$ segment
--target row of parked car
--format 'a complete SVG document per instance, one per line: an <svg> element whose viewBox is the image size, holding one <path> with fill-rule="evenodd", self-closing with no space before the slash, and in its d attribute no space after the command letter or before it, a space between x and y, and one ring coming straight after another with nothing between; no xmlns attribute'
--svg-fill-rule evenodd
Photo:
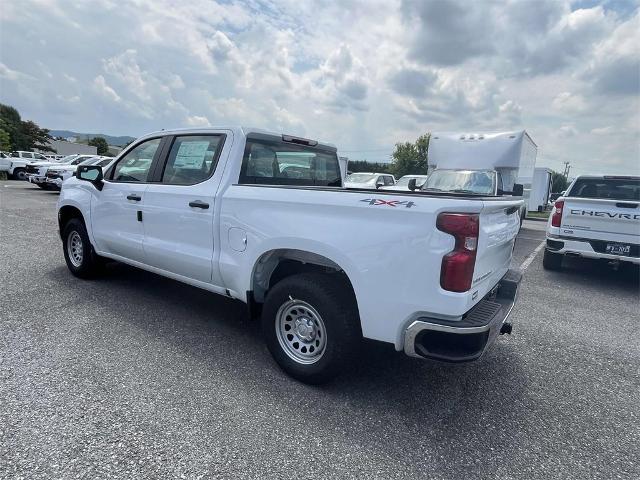
<svg viewBox="0 0 640 480"><path fill-rule="evenodd" d="M106 168L114 159L110 157L76 154L67 156L55 155L45 155L33 152L17 151L10 154L0 151L0 171L6 171L10 178L27 181L36 185L41 188L51 190L61 190L62 182L74 175L79 165L99 165Z"/></svg>
<svg viewBox="0 0 640 480"><path fill-rule="evenodd" d="M345 180L345 188L373 189L388 190L398 190L407 191L411 190L410 185L411 180L416 179L415 188L418 189L424 185L428 177L427 175L406 175L397 180L394 175L383 173L357 172L348 174Z"/></svg>

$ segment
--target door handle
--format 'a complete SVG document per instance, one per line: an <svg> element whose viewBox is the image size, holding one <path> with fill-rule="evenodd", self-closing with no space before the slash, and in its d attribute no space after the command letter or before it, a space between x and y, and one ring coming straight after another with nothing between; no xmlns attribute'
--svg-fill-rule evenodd
<svg viewBox="0 0 640 480"><path fill-rule="evenodd" d="M197 200L189 202L189 206L192 207L196 208L207 209L209 208L209 204L201 201L200 200Z"/></svg>
<svg viewBox="0 0 640 480"><path fill-rule="evenodd" d="M135 194L131 194L126 197L129 200L137 201L141 201L141 197Z"/></svg>

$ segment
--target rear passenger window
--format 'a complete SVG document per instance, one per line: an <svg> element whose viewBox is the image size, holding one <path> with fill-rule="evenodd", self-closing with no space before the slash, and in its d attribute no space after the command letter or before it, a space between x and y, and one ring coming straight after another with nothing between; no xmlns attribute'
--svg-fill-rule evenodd
<svg viewBox="0 0 640 480"><path fill-rule="evenodd" d="M330 149L286 142L275 137L271 139L253 139L249 137L246 144L239 182L243 184L259 184L313 186L341 186L341 177L337 154Z"/></svg>
<svg viewBox="0 0 640 480"><path fill-rule="evenodd" d="M112 177L113 181L132 182L146 182L153 159L161 142L160 138L149 140L138 145L121 158L115 166Z"/></svg>
<svg viewBox="0 0 640 480"><path fill-rule="evenodd" d="M180 136L175 138L164 169L161 182L166 184L191 185L202 182L210 177L214 172L223 138L221 135L208 135L204 136Z"/></svg>

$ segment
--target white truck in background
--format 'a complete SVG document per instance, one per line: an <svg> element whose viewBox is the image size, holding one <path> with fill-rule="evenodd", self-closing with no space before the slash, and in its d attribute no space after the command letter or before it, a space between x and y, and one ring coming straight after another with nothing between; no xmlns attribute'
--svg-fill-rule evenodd
<svg viewBox="0 0 640 480"><path fill-rule="evenodd" d="M537 146L525 130L493 133L440 132L432 133L429 145L428 158L430 176L434 175L433 180L428 179L422 190L473 191L477 181L481 182L479 193L487 194L488 191L497 196L519 194L521 189L525 204L521 213L521 218L525 217L531 192L537 153ZM484 172L482 175L473 175L474 170Z"/></svg>
<svg viewBox="0 0 640 480"><path fill-rule="evenodd" d="M550 196L552 191L552 170L545 167L535 167L531 191L528 203L528 210L541 212L544 211L549 203Z"/></svg>
<svg viewBox="0 0 640 480"><path fill-rule="evenodd" d="M50 160L42 154L36 152L22 151L12 151L8 160L10 161L8 172L9 176L18 180L27 180L26 166L35 161L50 162Z"/></svg>
<svg viewBox="0 0 640 480"><path fill-rule="evenodd" d="M565 256L589 258L628 263L640 264L640 177L628 176L579 176L571 183L564 196L557 199L547 224L546 245L543 262L544 268L548 270L560 270Z"/></svg>
<svg viewBox="0 0 640 480"><path fill-rule="evenodd" d="M448 193L402 192L344 188L335 146L316 141L236 126L156 132L134 141L106 170L97 165L80 165L75 176L64 181L58 204L58 222L65 260L72 275L84 278L97 275L104 259L117 260L246 303L252 316L261 316L261 329L267 345L278 364L292 376L308 383L320 383L337 374L357 352L361 337L387 342L411 356L453 362L477 360L501 333L511 333L508 321L522 273L510 268L521 201L515 198Z"/></svg>

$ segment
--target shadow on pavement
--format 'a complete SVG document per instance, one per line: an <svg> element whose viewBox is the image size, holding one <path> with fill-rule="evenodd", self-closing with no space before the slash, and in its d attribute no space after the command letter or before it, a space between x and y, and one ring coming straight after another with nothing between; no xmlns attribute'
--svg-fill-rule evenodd
<svg viewBox="0 0 640 480"><path fill-rule="evenodd" d="M262 342L258 321L248 320L244 304L122 264L110 264L105 276L93 282L82 282L88 303L95 304L95 294L100 298L100 309L108 318L134 324L150 337L158 337L208 368L212 376L223 377L225 382L261 404L276 405L288 415L294 414L306 419L310 431L338 431L342 435L354 435L353 441L360 441L357 432L363 429L383 433L389 429L389 422L398 424L394 432L413 435L421 442L433 440L435 448L447 448L453 443L475 449L489 425L497 439L492 447L508 449L509 429L516 428L521 420L513 406L525 402L528 386L519 357L510 345L508 336L499 337L493 348L480 361L470 364L454 365L409 358L389 345L367 340L352 365L346 365L343 374L333 382L322 386L308 386L291 379L278 369ZM48 273L53 277L70 276L62 266ZM369 448L382 448L375 435ZM173 362L171 350L164 361ZM186 392L190 387L187 382L181 386ZM61 283L75 289L73 282ZM346 412L350 421L344 422Z"/></svg>

